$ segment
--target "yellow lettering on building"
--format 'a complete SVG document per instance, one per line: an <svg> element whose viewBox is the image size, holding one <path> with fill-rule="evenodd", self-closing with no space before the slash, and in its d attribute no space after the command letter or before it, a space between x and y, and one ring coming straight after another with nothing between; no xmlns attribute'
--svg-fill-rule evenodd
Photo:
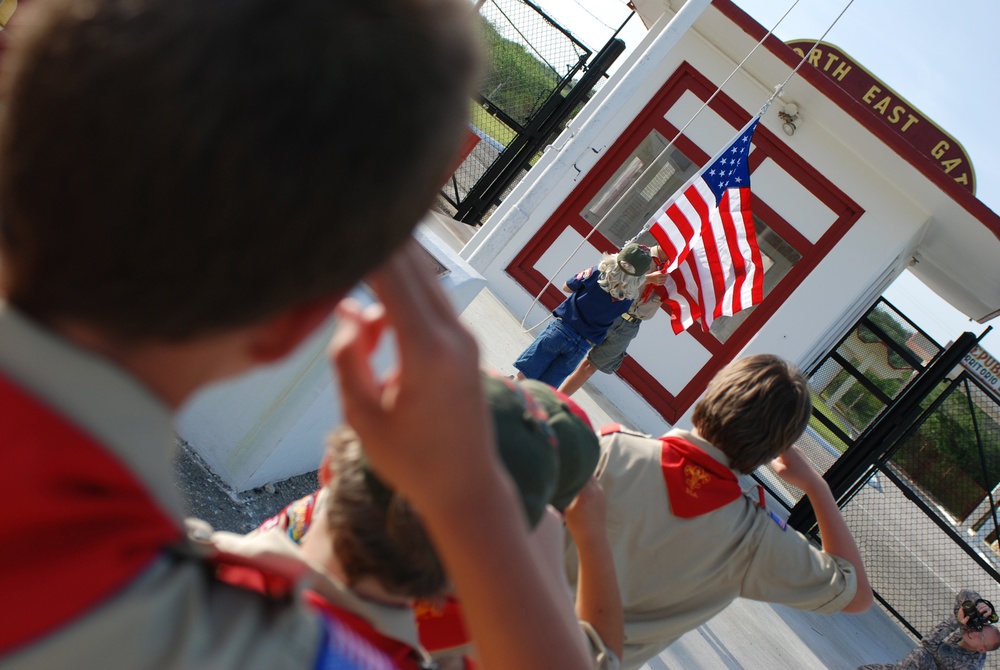
<svg viewBox="0 0 1000 670"><path fill-rule="evenodd" d="M809 63L815 67L819 67L819 61L822 54L821 50L817 48L812 50L809 57Z"/></svg>
<svg viewBox="0 0 1000 670"><path fill-rule="evenodd" d="M940 140L933 148L930 153L934 158L943 159L945 155L951 147L950 143L945 140ZM963 158L955 158L940 160L940 164L946 173L949 173L959 166L963 163ZM964 172L953 179L957 182L964 185L968 185L968 172Z"/></svg>
<svg viewBox="0 0 1000 670"><path fill-rule="evenodd" d="M804 53L802 49L799 47L793 47L793 51L800 57L804 57Z"/></svg>
<svg viewBox="0 0 1000 670"><path fill-rule="evenodd" d="M913 125L919 122L919 118L908 112L905 106L898 104L893 105L894 99L889 95L884 95L878 102L874 102L877 96L882 93L882 89L877 85L872 85L869 89L862 97L862 101L870 105L876 111L886 118L888 122L895 126L898 125L905 114L906 120L900 128L900 132L905 132Z"/></svg>
<svg viewBox="0 0 1000 670"><path fill-rule="evenodd" d="M941 161L941 164L944 168L946 173L949 173L955 168L962 163L962 158L955 158L953 159L945 160Z"/></svg>
<svg viewBox="0 0 1000 670"><path fill-rule="evenodd" d="M835 61L839 60L839 57L835 54L828 54L826 63L823 69L824 71L828 72L831 67Z"/></svg>
<svg viewBox="0 0 1000 670"><path fill-rule="evenodd" d="M830 77L843 81L844 77L849 73L853 66L843 61L835 70Z"/></svg>
<svg viewBox="0 0 1000 670"><path fill-rule="evenodd" d="M884 116L889 106L890 102L890 98L887 96L880 101L874 105L873 104L873 109L877 110Z"/></svg>

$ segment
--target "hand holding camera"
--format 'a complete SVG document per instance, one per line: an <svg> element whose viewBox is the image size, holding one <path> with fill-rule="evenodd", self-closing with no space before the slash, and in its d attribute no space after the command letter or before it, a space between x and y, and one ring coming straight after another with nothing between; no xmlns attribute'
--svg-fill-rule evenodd
<svg viewBox="0 0 1000 670"><path fill-rule="evenodd" d="M961 610L959 613L959 621L965 628L977 630L982 630L985 626L998 622L998 616L991 602L981 598L977 600L966 600L962 602Z"/></svg>

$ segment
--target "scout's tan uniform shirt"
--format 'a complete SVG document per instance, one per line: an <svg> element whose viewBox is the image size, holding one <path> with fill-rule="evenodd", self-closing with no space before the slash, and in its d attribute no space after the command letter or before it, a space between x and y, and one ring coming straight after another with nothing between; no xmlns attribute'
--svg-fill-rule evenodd
<svg viewBox="0 0 1000 670"><path fill-rule="evenodd" d="M635 300L628 313L642 321L651 319L659 310L662 300L658 291L653 289L644 301L641 297L646 293L644 288L639 298Z"/></svg>
<svg viewBox="0 0 1000 670"><path fill-rule="evenodd" d="M166 550L130 583L54 630L0 657L2 670L68 667L114 669L152 668L186 670L193 668L264 670L314 668L323 638L318 613L296 600L277 602L209 578L209 567L200 557L220 551L215 542L226 535L211 535L204 526L194 540ZM145 388L110 364L68 344L0 303L0 371L96 439L146 486L151 497L181 528L184 504L173 481L172 458L176 445L169 412ZM221 549L224 553L236 545L231 542ZM23 542L37 541L28 535Z"/></svg>
<svg viewBox="0 0 1000 670"><path fill-rule="evenodd" d="M823 552L799 533L782 527L746 496L702 516L684 519L672 515L660 463L661 442L656 438L621 432L602 437L597 476L606 493L608 530L625 613L625 646L622 668L636 669L682 635L708 621L739 596L828 614L839 611L853 599L857 586L854 566L840 558ZM729 460L720 450L688 432L676 430L668 433L688 440L728 468ZM573 545L567 553L567 575L575 584L576 554Z"/></svg>

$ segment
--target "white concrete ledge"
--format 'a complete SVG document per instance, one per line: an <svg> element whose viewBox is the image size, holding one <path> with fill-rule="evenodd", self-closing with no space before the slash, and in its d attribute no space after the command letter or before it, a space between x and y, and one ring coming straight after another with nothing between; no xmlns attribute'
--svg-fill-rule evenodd
<svg viewBox="0 0 1000 670"><path fill-rule="evenodd" d="M342 420L339 395L325 356L326 347L335 325L333 316L287 360L204 390L183 408L178 419L178 433L218 476L237 493L314 470L318 467L323 450L324 435ZM441 284L459 313L467 307L486 284L485 280L427 225L421 225L414 234L419 242L442 267ZM392 350L385 346L376 356L376 365L384 371L393 363ZM359 288L352 296L364 303L374 299L366 289Z"/></svg>

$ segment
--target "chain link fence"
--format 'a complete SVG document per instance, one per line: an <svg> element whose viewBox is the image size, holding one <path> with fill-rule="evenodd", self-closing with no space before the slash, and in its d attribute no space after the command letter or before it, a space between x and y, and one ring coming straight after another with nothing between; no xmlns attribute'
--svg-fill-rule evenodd
<svg viewBox="0 0 1000 670"><path fill-rule="evenodd" d="M442 191L438 206L452 215L460 208L487 173L519 135L525 133L549 101L572 87L586 67L593 52L535 5L524 0L487 0L480 5L480 25L487 56L485 72L470 108L470 139L476 143ZM524 176L541 154L540 148L528 165L516 173L495 201L500 202ZM487 218L495 203L481 218Z"/></svg>
<svg viewBox="0 0 1000 670"><path fill-rule="evenodd" d="M876 473L842 510L859 544L872 584L885 606L915 634L922 636L950 613L955 592L965 588L977 591L986 599L1000 604L996 498L1000 472L1000 402L964 371L924 401L928 411L877 467ZM986 668L1000 668L1000 658L989 653Z"/></svg>
<svg viewBox="0 0 1000 670"><path fill-rule="evenodd" d="M966 588L977 591L986 599L1000 604L1000 548L998 544L997 503L1000 487L1000 398L960 366L922 390L915 411L887 443L871 443L872 430L877 422L888 423L902 395L944 350L883 299L879 301L808 375L815 408L809 426L797 443L818 470L826 473L848 525L856 539L878 602L918 640L951 614L956 592ZM804 493L783 483L768 466L754 474L787 509L796 508ZM835 473L842 459L861 451L867 474L839 492ZM986 668L1000 669L1000 657L989 653ZM816 527L809 531L821 541Z"/></svg>

